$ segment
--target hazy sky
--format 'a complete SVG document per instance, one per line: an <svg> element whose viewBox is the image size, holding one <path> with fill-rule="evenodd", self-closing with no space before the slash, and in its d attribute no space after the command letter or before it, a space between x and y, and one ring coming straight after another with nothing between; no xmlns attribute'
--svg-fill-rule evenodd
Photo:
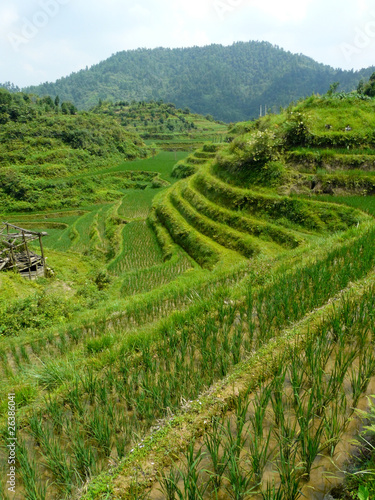
<svg viewBox="0 0 375 500"><path fill-rule="evenodd" d="M133 2L126 0L0 0L0 82L10 81L21 86L51 81L101 61L119 51L141 47L184 47L214 43L229 45L236 41L263 40L268 41L294 53L303 53L320 62L347 69L355 69L375 65L375 2L371 0L137 0Z"/></svg>

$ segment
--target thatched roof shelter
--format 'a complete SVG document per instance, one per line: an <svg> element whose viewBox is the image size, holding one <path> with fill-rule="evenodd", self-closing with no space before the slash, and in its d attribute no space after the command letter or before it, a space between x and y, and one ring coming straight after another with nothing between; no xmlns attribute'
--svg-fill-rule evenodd
<svg viewBox="0 0 375 500"><path fill-rule="evenodd" d="M15 269L19 271L22 275L31 279L46 275L46 265L42 241L42 237L49 234L45 232L34 232L27 229L21 228L6 222L0 224L0 271ZM30 250L29 243L35 240L39 240L40 251L41 255L39 255Z"/></svg>

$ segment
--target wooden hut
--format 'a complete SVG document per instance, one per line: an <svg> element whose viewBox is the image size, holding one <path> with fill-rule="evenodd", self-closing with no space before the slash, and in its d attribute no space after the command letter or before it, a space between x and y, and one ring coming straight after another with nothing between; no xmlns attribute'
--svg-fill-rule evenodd
<svg viewBox="0 0 375 500"><path fill-rule="evenodd" d="M23 276L30 279L35 279L40 276L46 276L46 265L42 241L42 237L49 234L45 232L34 232L5 222L0 225L0 271L15 269ZM41 256L30 250L29 243L35 240L39 240L40 252Z"/></svg>

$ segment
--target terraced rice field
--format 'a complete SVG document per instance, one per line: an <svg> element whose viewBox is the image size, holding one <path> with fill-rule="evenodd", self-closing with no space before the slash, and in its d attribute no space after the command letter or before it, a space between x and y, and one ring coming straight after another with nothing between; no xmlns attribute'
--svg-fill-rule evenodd
<svg viewBox="0 0 375 500"><path fill-rule="evenodd" d="M175 163L174 153L125 164L129 172L146 173L140 187L128 186L119 199L74 211L10 217L19 224L46 230L51 234L45 245L53 263L62 258L74 269L64 284L69 300L52 302L50 307L61 308L60 315L50 320L45 302L51 299L40 294L33 320L4 331L0 348L3 402L10 391L16 393L18 436L18 499L223 499L322 499L342 477L331 478L348 454L342 442L357 432L354 407L365 407L364 395L372 391L375 372L374 336L375 230L372 196L359 196L348 182L345 193L323 197L303 192L312 173L294 164L285 176L293 185L253 182L236 182L236 176L223 168L223 158L228 150L242 158L234 146L208 145ZM95 175L113 175L126 170L124 165ZM0 451L1 472L6 472L6 451ZM15 310L24 319L23 308L35 306L21 302ZM72 291L74 273L81 279L78 291ZM7 406L0 406L4 421ZM3 495L7 499L5 484L1 483ZM85 308L73 308L84 300ZM332 476L322 479L323 470ZM247 142L239 138L240 149Z"/></svg>

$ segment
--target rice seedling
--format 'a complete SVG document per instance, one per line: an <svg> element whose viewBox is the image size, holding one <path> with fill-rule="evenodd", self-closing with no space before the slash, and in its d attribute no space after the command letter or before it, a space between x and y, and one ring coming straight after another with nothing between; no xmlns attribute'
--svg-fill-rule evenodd
<svg viewBox="0 0 375 500"><path fill-rule="evenodd" d="M234 454L229 452L228 470L227 477L229 484L226 489L228 496L234 500L243 500L247 497L252 493L256 491L258 485L254 484L253 475L252 471L244 471L240 466L240 461L238 457Z"/></svg>
<svg viewBox="0 0 375 500"><path fill-rule="evenodd" d="M67 392L65 400L69 405L72 411L76 413L80 417L84 414L84 405L82 400L81 393L79 386L78 380L74 379L71 385L71 387Z"/></svg>
<svg viewBox="0 0 375 500"><path fill-rule="evenodd" d="M329 455L333 457L337 446L349 420L348 418L346 409L347 405L347 400L344 394L340 398L336 398L325 413L323 418L324 426L324 434L326 442L326 446L329 451Z"/></svg>
<svg viewBox="0 0 375 500"><path fill-rule="evenodd" d="M301 465L297 461L297 442L295 441L292 447L290 447L286 455L284 455L285 448L282 442L279 446L279 457L276 466L280 480L280 488L283 493L284 500L296 500L301 497L302 494L300 484L301 471L302 471Z"/></svg>
<svg viewBox="0 0 375 500"><path fill-rule="evenodd" d="M272 429L269 429L265 438L261 437L256 433L249 438L249 447L248 460L255 479L258 484L261 484L264 470L267 464L271 454L270 445L270 441L272 433Z"/></svg>
<svg viewBox="0 0 375 500"><path fill-rule="evenodd" d="M19 368L20 366L21 368L22 364L16 348L14 345L11 345L11 351L13 358Z"/></svg>
<svg viewBox="0 0 375 500"><path fill-rule="evenodd" d="M322 439L324 428L324 420L320 420L316 426L314 420L311 424L308 419L302 419L301 417L298 419L300 427L300 432L298 437L301 460L301 468L302 478L307 481L309 480L313 464L316 458L322 451L326 445L326 443L322 443Z"/></svg>
<svg viewBox="0 0 375 500"><path fill-rule="evenodd" d="M199 469L199 465L203 459L204 455L201 448L195 452L194 447L194 442L191 442L188 447L185 456L185 462L184 466L180 471L184 487L183 495L184 493L184 499L189 500L202 500L205 492L208 486L208 482L204 483L201 479L201 472Z"/></svg>
<svg viewBox="0 0 375 500"><path fill-rule="evenodd" d="M204 434L204 444L209 454L214 472L209 473L211 481L213 484L215 491L219 490L222 482L224 472L225 472L229 460L228 453L228 448L221 445L225 435L225 429L224 431L222 420L214 417L211 422L210 430Z"/></svg>
<svg viewBox="0 0 375 500"><path fill-rule="evenodd" d="M168 475L162 471L159 478L160 487L159 491L165 495L166 500L176 500L176 495L178 500L183 500L184 497L182 492L178 485L181 478L181 472L175 468L171 468Z"/></svg>
<svg viewBox="0 0 375 500"><path fill-rule="evenodd" d="M284 494L283 489L281 484L277 489L274 483L272 483L268 482L265 490L261 490L262 500L284 500Z"/></svg>
<svg viewBox="0 0 375 500"><path fill-rule="evenodd" d="M300 407L302 403L301 399L303 387L305 370L304 371L304 366L301 358L293 354L290 364L289 371L289 375L293 393L293 405L295 410Z"/></svg>
<svg viewBox="0 0 375 500"><path fill-rule="evenodd" d="M74 470L68 460L66 455L61 447L61 444L47 432L44 436L42 448L42 454L45 465L53 474L55 483L60 490L68 493L72 491Z"/></svg>
<svg viewBox="0 0 375 500"><path fill-rule="evenodd" d="M20 348L20 353L23 359L26 363L30 363L30 361L29 356L24 345L21 345Z"/></svg>
<svg viewBox="0 0 375 500"><path fill-rule="evenodd" d="M90 404L94 404L93 403L96 397L96 393L98 389L101 385L99 379L94 373L93 367L87 367L84 373L80 375L80 382L82 385L84 392L89 396Z"/></svg>
<svg viewBox="0 0 375 500"><path fill-rule="evenodd" d="M128 422L124 422L124 424L123 425L119 425L119 431L118 435L115 436L115 445L117 453L118 459L120 460L125 457L126 451L127 449L130 444L131 440L131 438L128 433L128 430L130 426Z"/></svg>
<svg viewBox="0 0 375 500"><path fill-rule="evenodd" d="M20 469L20 473L24 490L25 500L46 500L47 496L47 485L42 483L38 479L38 474L37 470L38 466L35 460L30 458L25 443L19 442L18 447L17 456Z"/></svg>
<svg viewBox="0 0 375 500"><path fill-rule="evenodd" d="M56 399L52 399L51 395L47 395L44 400L45 408L49 418L52 423L53 427L55 428L58 433L62 431L63 422L64 410L60 402Z"/></svg>
<svg viewBox="0 0 375 500"><path fill-rule="evenodd" d="M353 401L352 406L355 407L357 406L360 396L365 392L367 388L371 378L375 372L375 356L373 350L362 350L359 356L358 361L358 368L350 368L350 382L352 390L352 395Z"/></svg>
<svg viewBox="0 0 375 500"><path fill-rule="evenodd" d="M74 428L69 429L72 440L72 459L74 470L80 481L84 482L94 474L96 470L96 458L93 452L91 447L82 435L78 426Z"/></svg>
<svg viewBox="0 0 375 500"><path fill-rule="evenodd" d="M255 395L253 405L253 413L251 413L249 417L249 421L251 425L253 433L262 439L263 435L264 423L268 404L270 401L272 393L272 383L262 386L259 391Z"/></svg>
<svg viewBox="0 0 375 500"><path fill-rule="evenodd" d="M112 441L113 437L109 419L96 407L91 414L85 416L85 428L89 436L93 438L97 443L99 448L103 451L106 456L110 455L112 448Z"/></svg>
<svg viewBox="0 0 375 500"><path fill-rule="evenodd" d="M45 431L43 423L43 418L41 413L39 412L34 412L30 418L29 420L30 430L31 433L35 440L38 445L41 445L44 439L44 433Z"/></svg>

